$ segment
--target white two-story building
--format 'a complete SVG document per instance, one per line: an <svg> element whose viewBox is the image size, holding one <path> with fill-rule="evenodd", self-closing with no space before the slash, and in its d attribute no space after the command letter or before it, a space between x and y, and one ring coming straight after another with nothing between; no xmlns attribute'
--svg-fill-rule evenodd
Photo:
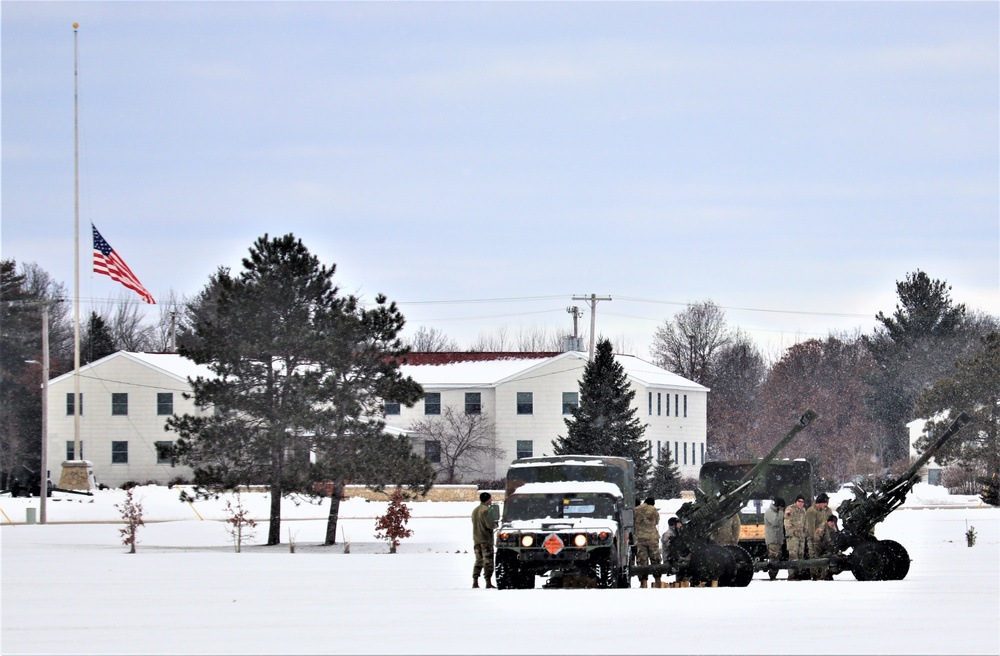
<svg viewBox="0 0 1000 656"><path fill-rule="evenodd" d="M469 480L502 478L511 460L521 457L553 455L553 440L567 435L566 419L571 416L570 409L579 404L579 388L588 359L587 353L571 351L557 354L505 353L412 353L402 371L424 386L425 398L410 409L394 403L387 405L386 423L394 428L408 430L416 423L441 414L447 406L464 413L484 413L494 420L496 445L504 454L491 462L479 463L478 472L466 476ZM638 417L646 426L644 437L655 464L662 451L668 451L684 477L696 477L705 457L707 388L633 356L616 355L616 359L623 367L629 383L636 392L633 402ZM417 451L433 461L439 461L440 444L424 442L419 435L411 434Z"/></svg>
<svg viewBox="0 0 1000 656"><path fill-rule="evenodd" d="M192 473L189 467L174 467L162 448L173 444L179 436L165 430L166 419L174 414L198 414L193 402L182 397L191 390L187 377L213 376L210 370L176 354L157 354L120 351L80 367L80 453L74 459L74 373L70 372L50 380L48 398L48 466L52 480L58 484L62 461L78 459L92 462L96 483L117 488L129 480L142 484L152 481L165 484L176 478L191 479Z"/></svg>

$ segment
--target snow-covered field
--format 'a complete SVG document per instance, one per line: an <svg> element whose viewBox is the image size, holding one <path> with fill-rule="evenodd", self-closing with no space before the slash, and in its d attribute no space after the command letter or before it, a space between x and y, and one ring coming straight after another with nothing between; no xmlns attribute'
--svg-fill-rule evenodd
<svg viewBox="0 0 1000 656"><path fill-rule="evenodd" d="M134 490L148 524L140 529L137 554L127 554L119 535L122 491L97 491L93 497L56 493L47 503L48 526L24 524L27 507L37 508L39 500L1 497L2 654L307 654L605 654L733 654L1000 654L1000 509L979 506L974 497L950 498L939 488L919 485L904 507L879 526L878 536L902 542L914 560L906 580L860 583L846 572L831 582L770 582L762 573L746 588L590 590L472 590L471 503L412 503L412 534L393 556L374 536L374 518L385 511L386 504L353 499L342 504L338 546L322 547L328 506L283 500L282 545L266 548L266 521L238 555L223 523L225 500L181 503L176 490L146 486ZM267 517L267 494L242 494L243 503L257 519ZM660 502L662 525L681 501ZM966 526L976 527L977 545L966 547Z"/></svg>

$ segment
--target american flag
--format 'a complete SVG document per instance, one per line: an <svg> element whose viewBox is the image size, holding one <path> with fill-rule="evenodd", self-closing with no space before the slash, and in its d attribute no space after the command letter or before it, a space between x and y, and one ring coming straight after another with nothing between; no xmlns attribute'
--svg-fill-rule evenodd
<svg viewBox="0 0 1000 656"><path fill-rule="evenodd" d="M95 273L106 275L139 294L146 303L155 304L153 297L143 286L127 265L102 236L92 223L93 237L93 265Z"/></svg>

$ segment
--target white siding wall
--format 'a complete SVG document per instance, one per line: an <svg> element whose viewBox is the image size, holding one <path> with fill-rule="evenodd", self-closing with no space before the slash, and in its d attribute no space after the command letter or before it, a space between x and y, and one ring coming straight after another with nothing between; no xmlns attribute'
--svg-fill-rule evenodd
<svg viewBox="0 0 1000 656"><path fill-rule="evenodd" d="M638 387L634 405L638 410L638 417L647 424L645 439L650 443L654 466L660 450L668 450L683 477L697 478L704 458L707 429L707 395L706 391L679 388ZM671 404L669 417L666 413L665 402L668 395ZM657 414L657 394L661 394L663 402ZM649 396L652 392L652 415L650 409ZM687 414L684 410L685 396L687 400Z"/></svg>
<svg viewBox="0 0 1000 656"><path fill-rule="evenodd" d="M503 478L510 462L517 456L517 440L531 440L533 456L553 455L552 443L556 438L567 434L565 419L569 416L562 414L562 392L578 392L586 361L574 359L560 359L529 370L518 376L491 386L450 389L427 386L425 392L441 392L442 408L450 406L464 412L464 392L477 391L482 393L483 407L495 421L498 446L504 451L504 457L491 464L484 465L479 473L469 478ZM696 477L703 462L707 429L706 416L707 393L702 389L647 387L631 381L636 394L633 404L639 420L648 425L644 437L649 443L654 465L660 449L668 449L673 457L675 448L681 453L675 460L683 477ZM424 404L422 400L412 408L402 408L400 415L387 416L387 424L407 430L413 422L425 419ZM533 411L531 415L517 415L517 392L531 392L533 397ZM656 393L670 395L671 407L669 418L661 405L661 415L656 414ZM648 392L653 392L653 414L649 415ZM423 443L417 442L414 447L418 454L423 455ZM676 415L673 406L675 395L681 416ZM685 395L687 399L687 414L683 413ZM684 452L686 446L687 452L686 464Z"/></svg>
<svg viewBox="0 0 1000 656"><path fill-rule="evenodd" d="M157 415L157 392L172 392L174 414L195 413L193 401L185 400L181 394L189 389L187 383L125 356L118 356L81 371L80 390L83 397L80 437L83 447L83 459L93 462L96 482L116 488L126 481L166 483L178 476L191 479L191 468L157 464L156 441L176 441L178 435L164 431L167 416ZM73 415L67 415L67 394L73 394L73 375L68 375L50 384L48 411L48 466L53 482L58 485L62 464L67 454L66 443L74 440ZM112 393L128 393L128 415L112 416ZM126 441L128 445L128 464L112 463L112 441Z"/></svg>

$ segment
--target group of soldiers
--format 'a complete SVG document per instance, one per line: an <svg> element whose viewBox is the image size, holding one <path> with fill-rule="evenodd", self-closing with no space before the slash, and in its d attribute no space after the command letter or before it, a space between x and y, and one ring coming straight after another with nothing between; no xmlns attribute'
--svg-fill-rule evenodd
<svg viewBox="0 0 1000 656"><path fill-rule="evenodd" d="M804 496L799 495L792 506L786 507L785 500L777 496L764 514L765 534L768 561L773 566L768 569L769 579L776 580L778 571L777 562L784 560L783 551L787 550L787 560L801 560L805 558L824 558L835 554L838 529L836 516L829 511L829 495L820 493L813 504L806 509ZM661 537L658 531L659 517L654 498L648 498L635 508L635 535L636 539L635 560L636 565L657 565L661 563L661 552L668 553L670 541L682 530L678 519L672 516L668 521L668 527ZM735 513L713 531L709 541L721 545L734 545L739 542L741 530L740 513ZM809 569L789 568L788 580L833 580L827 566ZM648 588L648 577L640 577L640 587ZM661 576L654 573L654 579L659 585Z"/></svg>
<svg viewBox="0 0 1000 656"><path fill-rule="evenodd" d="M773 566L768 568L769 579L776 580L778 571L777 565L786 549L788 560L794 561L806 558L823 558L835 554L838 534L837 518L828 508L829 496L821 492L807 510L803 495L797 496L792 506L787 507L783 498L777 496L764 514L765 538L768 562ZM668 527L661 537L658 528L660 516L655 506L655 500L651 497L637 504L635 511L635 564L640 565L660 565L662 552L668 553L671 540L677 537L681 527L677 516L668 519ZM484 575L486 588L494 588L491 578L494 568L492 539L496 522L489 514L491 499L489 493L483 492L480 496L480 505L473 511L472 518L476 560L473 572L473 587L478 589L480 573ZM721 545L736 545L740 539L741 525L738 512L715 529L709 541ZM833 580L826 566L808 569L789 568L788 580ZM648 588L648 577L644 576L640 578L640 588ZM654 573L654 580L660 585L662 575Z"/></svg>
<svg viewBox="0 0 1000 656"><path fill-rule="evenodd" d="M803 495L798 495L791 506L786 506L784 498L776 497L764 514L765 540L769 564L768 575L771 580L776 579L778 571L776 563L782 560L782 549L787 550L788 560L795 561L807 558L823 558L833 555L836 549L838 528L836 515L832 514L828 508L829 496L822 492L807 509L805 505L806 501ZM789 568L788 580L833 580L827 566L810 569Z"/></svg>

